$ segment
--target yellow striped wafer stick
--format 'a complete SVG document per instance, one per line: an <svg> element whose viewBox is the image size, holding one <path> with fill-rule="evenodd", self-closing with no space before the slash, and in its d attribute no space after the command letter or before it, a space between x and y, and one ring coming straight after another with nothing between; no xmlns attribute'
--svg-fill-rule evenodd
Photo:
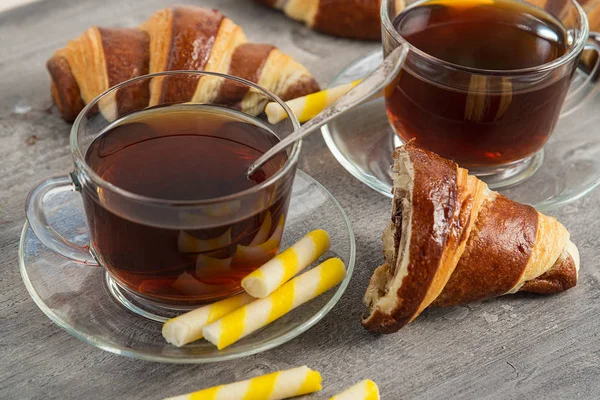
<svg viewBox="0 0 600 400"><path fill-rule="evenodd" d="M249 244L249 246L254 246L263 243L268 240L268 236L271 229L272 219L270 211L267 211L264 219L257 233L253 239Z"/></svg>
<svg viewBox="0 0 600 400"><path fill-rule="evenodd" d="M214 387L183 395L169 398L164 400L272 400L285 399L315 392L322 389L321 383L322 379L319 372L312 370L305 366L277 372L252 378L247 380Z"/></svg>
<svg viewBox="0 0 600 400"><path fill-rule="evenodd" d="M202 331L204 338L217 346L220 350L232 344L242 338L280 318L288 312L316 297L340 283L344 279L346 271L344 264L339 258L332 258L291 280L265 298L255 300L218 320L204 327Z"/></svg>
<svg viewBox="0 0 600 400"><path fill-rule="evenodd" d="M356 81L327 89L288 101L286 103L297 117L300 122L305 122L317 115L320 112L332 104L345 94L352 88L358 84L361 80ZM284 110L278 103L273 102L266 105L265 110L269 123L274 124L286 118L287 114Z"/></svg>
<svg viewBox="0 0 600 400"><path fill-rule="evenodd" d="M234 264L241 262L259 262L263 263L272 257L279 247L283 233L285 218L281 214L278 224L276 228L269 238L265 242L255 245L247 245L249 246L238 245L234 254L233 259Z"/></svg>
<svg viewBox="0 0 600 400"><path fill-rule="evenodd" d="M377 385L373 381L369 380L363 380L357 384L334 396L329 399L332 400L379 400L380 398L379 391Z"/></svg>
<svg viewBox="0 0 600 400"><path fill-rule="evenodd" d="M162 333L167 342L179 347L202 338L202 328L212 322L254 300L251 296L246 293L241 294L207 305L166 321L163 326Z"/></svg>
<svg viewBox="0 0 600 400"><path fill-rule="evenodd" d="M258 269L251 273L242 280L241 285L252 296L258 298L264 298L311 264L327 251L330 246L330 237L326 231L320 229L311 232L305 236L299 241L273 258Z"/></svg>
<svg viewBox="0 0 600 400"><path fill-rule="evenodd" d="M232 257L226 258L217 258L208 256L203 254L198 254L196 262L196 277L202 279L208 278L221 277L232 271L231 265L233 259Z"/></svg>
<svg viewBox="0 0 600 400"><path fill-rule="evenodd" d="M229 245L232 243L231 238L231 228L219 236L211 239L199 239L191 235L184 231L179 231L178 242L178 250L181 252L206 252L221 248Z"/></svg>
<svg viewBox="0 0 600 400"><path fill-rule="evenodd" d="M235 291L237 284L232 280L224 280L224 282L214 283L204 278L205 281L197 278L191 274L184 272L179 275L177 279L173 282L172 287L181 293L190 296L201 296L213 294L220 292Z"/></svg>
<svg viewBox="0 0 600 400"><path fill-rule="evenodd" d="M203 213L210 217L218 217L233 216L240 211L241 204L241 200L232 200L227 202L216 205L208 206L203 206Z"/></svg>

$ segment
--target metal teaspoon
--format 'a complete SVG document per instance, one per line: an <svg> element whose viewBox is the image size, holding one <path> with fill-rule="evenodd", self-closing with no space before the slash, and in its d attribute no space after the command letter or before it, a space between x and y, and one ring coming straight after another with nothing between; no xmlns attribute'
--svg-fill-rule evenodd
<svg viewBox="0 0 600 400"><path fill-rule="evenodd" d="M403 64L408 52L408 44L404 43L392 51L384 60L380 66L368 75L357 85L333 104L329 107L325 109L303 125L300 129L285 138L267 151L253 163L248 168L247 175L251 176L254 172L278 153L297 141L311 134L323 125L345 112L369 99L375 95L388 85L398 74Z"/></svg>

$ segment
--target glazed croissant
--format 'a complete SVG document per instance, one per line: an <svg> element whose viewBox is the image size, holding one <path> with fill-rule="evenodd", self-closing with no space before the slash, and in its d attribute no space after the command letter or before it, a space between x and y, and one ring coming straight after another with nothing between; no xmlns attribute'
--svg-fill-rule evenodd
<svg viewBox="0 0 600 400"><path fill-rule="evenodd" d="M316 30L329 35L360 39L377 39L381 37L380 14L380 8L381 0L255 0L266 5L281 10L290 18L303 22L310 27ZM600 31L600 0L578 0L588 15L590 31ZM562 0L527 0L535 5L543 6L549 3L552 5L551 9L560 10L566 3ZM395 10L401 10L407 5L413 3L417 0L396 0Z"/></svg>
<svg viewBox="0 0 600 400"><path fill-rule="evenodd" d="M93 27L54 54L47 64L51 79L51 94L64 119L72 122L83 107L98 95L114 85L129 79L150 73L175 70L202 70L223 73L245 78L273 92L284 100L302 96L319 90L318 84L306 68L271 45L249 43L240 27L217 10L188 6L177 6L156 12L138 28L107 28ZM128 108L139 109L141 105L153 105L161 101L215 101L239 106L245 112L257 114L264 99L246 87L211 77L196 79L170 77L165 80L153 79L150 85L142 84L118 91L116 102L109 102L114 109L102 109L103 115L122 115Z"/></svg>
<svg viewBox="0 0 600 400"><path fill-rule="evenodd" d="M395 332L413 320L428 306L447 306L466 303L520 291L542 294L551 294L564 291L576 285L579 266L578 248L570 241L567 229L555 219L539 213L532 207L520 204L488 189L487 185L450 161L409 143L394 152L392 218L384 232L384 264L376 269L371 279L364 298L368 311L362 322L368 330L383 333Z"/></svg>
<svg viewBox="0 0 600 400"><path fill-rule="evenodd" d="M381 37L380 14L380 8L381 0L256 0L261 3L281 10L290 18L303 22L310 27L323 33L335 36L360 39L377 39ZM396 9L403 9L405 0L396 0L399 7Z"/></svg>

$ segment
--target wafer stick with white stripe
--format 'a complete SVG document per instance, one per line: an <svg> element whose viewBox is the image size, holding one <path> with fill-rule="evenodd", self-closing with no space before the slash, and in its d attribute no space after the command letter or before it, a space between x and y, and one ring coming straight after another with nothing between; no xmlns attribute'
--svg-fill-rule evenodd
<svg viewBox="0 0 600 400"><path fill-rule="evenodd" d="M175 397L171 397L164 400L190 400L194 399L203 400L276 400L299 396L315 392L322 389L321 383L322 379L319 372L312 370L305 366L297 368L271 373L246 380L225 385L222 385Z"/></svg>
<svg viewBox="0 0 600 400"><path fill-rule="evenodd" d="M330 237L326 231L319 229L309 233L296 243L273 258L258 269L251 273L242 280L241 285L252 296L258 298L263 298L267 296L286 282L299 272L307 267L315 261L329 249L330 245Z"/></svg>
<svg viewBox="0 0 600 400"><path fill-rule="evenodd" d="M328 107L360 82L362 80L357 80L352 82L293 99L285 103L287 104L300 122L306 122ZM266 105L265 110L269 123L274 124L288 117L287 112L277 103L273 102Z"/></svg>
<svg viewBox="0 0 600 400"><path fill-rule="evenodd" d="M196 262L196 272L195 276L200 279L212 278L219 277L226 275L232 271L232 266L231 266L233 258L232 257L226 258L220 258L212 257L202 254L198 254Z"/></svg>
<svg viewBox="0 0 600 400"><path fill-rule="evenodd" d="M202 338L202 328L212 322L251 302L254 298L246 293L241 294L204 306L171 319L165 322L162 329L162 334L166 341L178 347L182 346Z"/></svg>
<svg viewBox="0 0 600 400"><path fill-rule="evenodd" d="M202 296L230 291L230 292L235 290L237 285L233 280L229 279L218 282L212 281L206 278L200 279L187 272L183 272L172 284L172 288L185 295L190 296Z"/></svg>
<svg viewBox="0 0 600 400"><path fill-rule="evenodd" d="M184 231L180 231L178 238L178 248L179 252L192 253L196 252L197 253L212 251L229 245L232 243L231 236L231 229L229 229L219 236L209 239L199 239Z"/></svg>
<svg viewBox="0 0 600 400"><path fill-rule="evenodd" d="M346 270L343 262L338 257L327 260L316 267L302 274L288 282L268 296L262 299L258 299L240 308L218 320L204 327L202 331L204 338L214 344L220 350L234 343L244 337L278 319L290 311L316 297L340 283L346 275Z"/></svg>
<svg viewBox="0 0 600 400"><path fill-rule="evenodd" d="M377 385L373 381L369 380L363 380L357 384L334 396L329 399L332 400L379 400L380 398L379 391Z"/></svg>
<svg viewBox="0 0 600 400"><path fill-rule="evenodd" d="M267 211L264 219L257 233L253 239L249 244L249 246L253 246L258 245L267 241L269 237L269 233L271 229L272 219L270 211Z"/></svg>
<svg viewBox="0 0 600 400"><path fill-rule="evenodd" d="M274 256L280 244L283 233L285 219L282 214L274 231L266 241L259 244L246 246L240 245L237 246L236 251L233 257L233 263L235 264L243 262L252 262L260 265Z"/></svg>

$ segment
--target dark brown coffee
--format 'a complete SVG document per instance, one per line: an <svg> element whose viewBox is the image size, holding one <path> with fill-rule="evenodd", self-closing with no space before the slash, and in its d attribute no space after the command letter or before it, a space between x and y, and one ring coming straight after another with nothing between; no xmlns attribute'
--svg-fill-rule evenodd
<svg viewBox="0 0 600 400"><path fill-rule="evenodd" d="M273 133L239 113L214 106L180 105L147 110L129 116L100 135L91 145L86 155L86 161L101 178L131 193L162 200L206 200L234 194L256 186L279 170L286 161L286 155L275 156L253 180L246 177L248 165L279 141ZM167 229L131 221L111 212L98 200L84 192L84 203L90 226L93 250L102 265L123 285L152 299L164 302L201 302L229 295L240 290L241 279L277 253L289 200L289 193L264 204L254 205L251 216L226 225L188 230ZM213 213L236 213L234 201L223 209L216 206Z"/></svg>
<svg viewBox="0 0 600 400"><path fill-rule="evenodd" d="M572 75L568 73L541 86L532 81L533 89L514 89L524 86L524 82L517 82L510 77L496 77L484 70L505 71L534 67L551 62L564 55L567 49L565 28L547 12L524 3L508 0L483 1L462 0L454 1L438 0L421 3L399 14L393 23L401 36L418 49L429 55L446 62L474 69L463 90L424 78L417 68L403 70L395 88L387 93L387 107L390 120L396 131L405 142L415 137L417 144L470 167L502 165L523 159L541 149L553 130ZM440 81L448 82L452 78L441 76L451 68L440 72Z"/></svg>

